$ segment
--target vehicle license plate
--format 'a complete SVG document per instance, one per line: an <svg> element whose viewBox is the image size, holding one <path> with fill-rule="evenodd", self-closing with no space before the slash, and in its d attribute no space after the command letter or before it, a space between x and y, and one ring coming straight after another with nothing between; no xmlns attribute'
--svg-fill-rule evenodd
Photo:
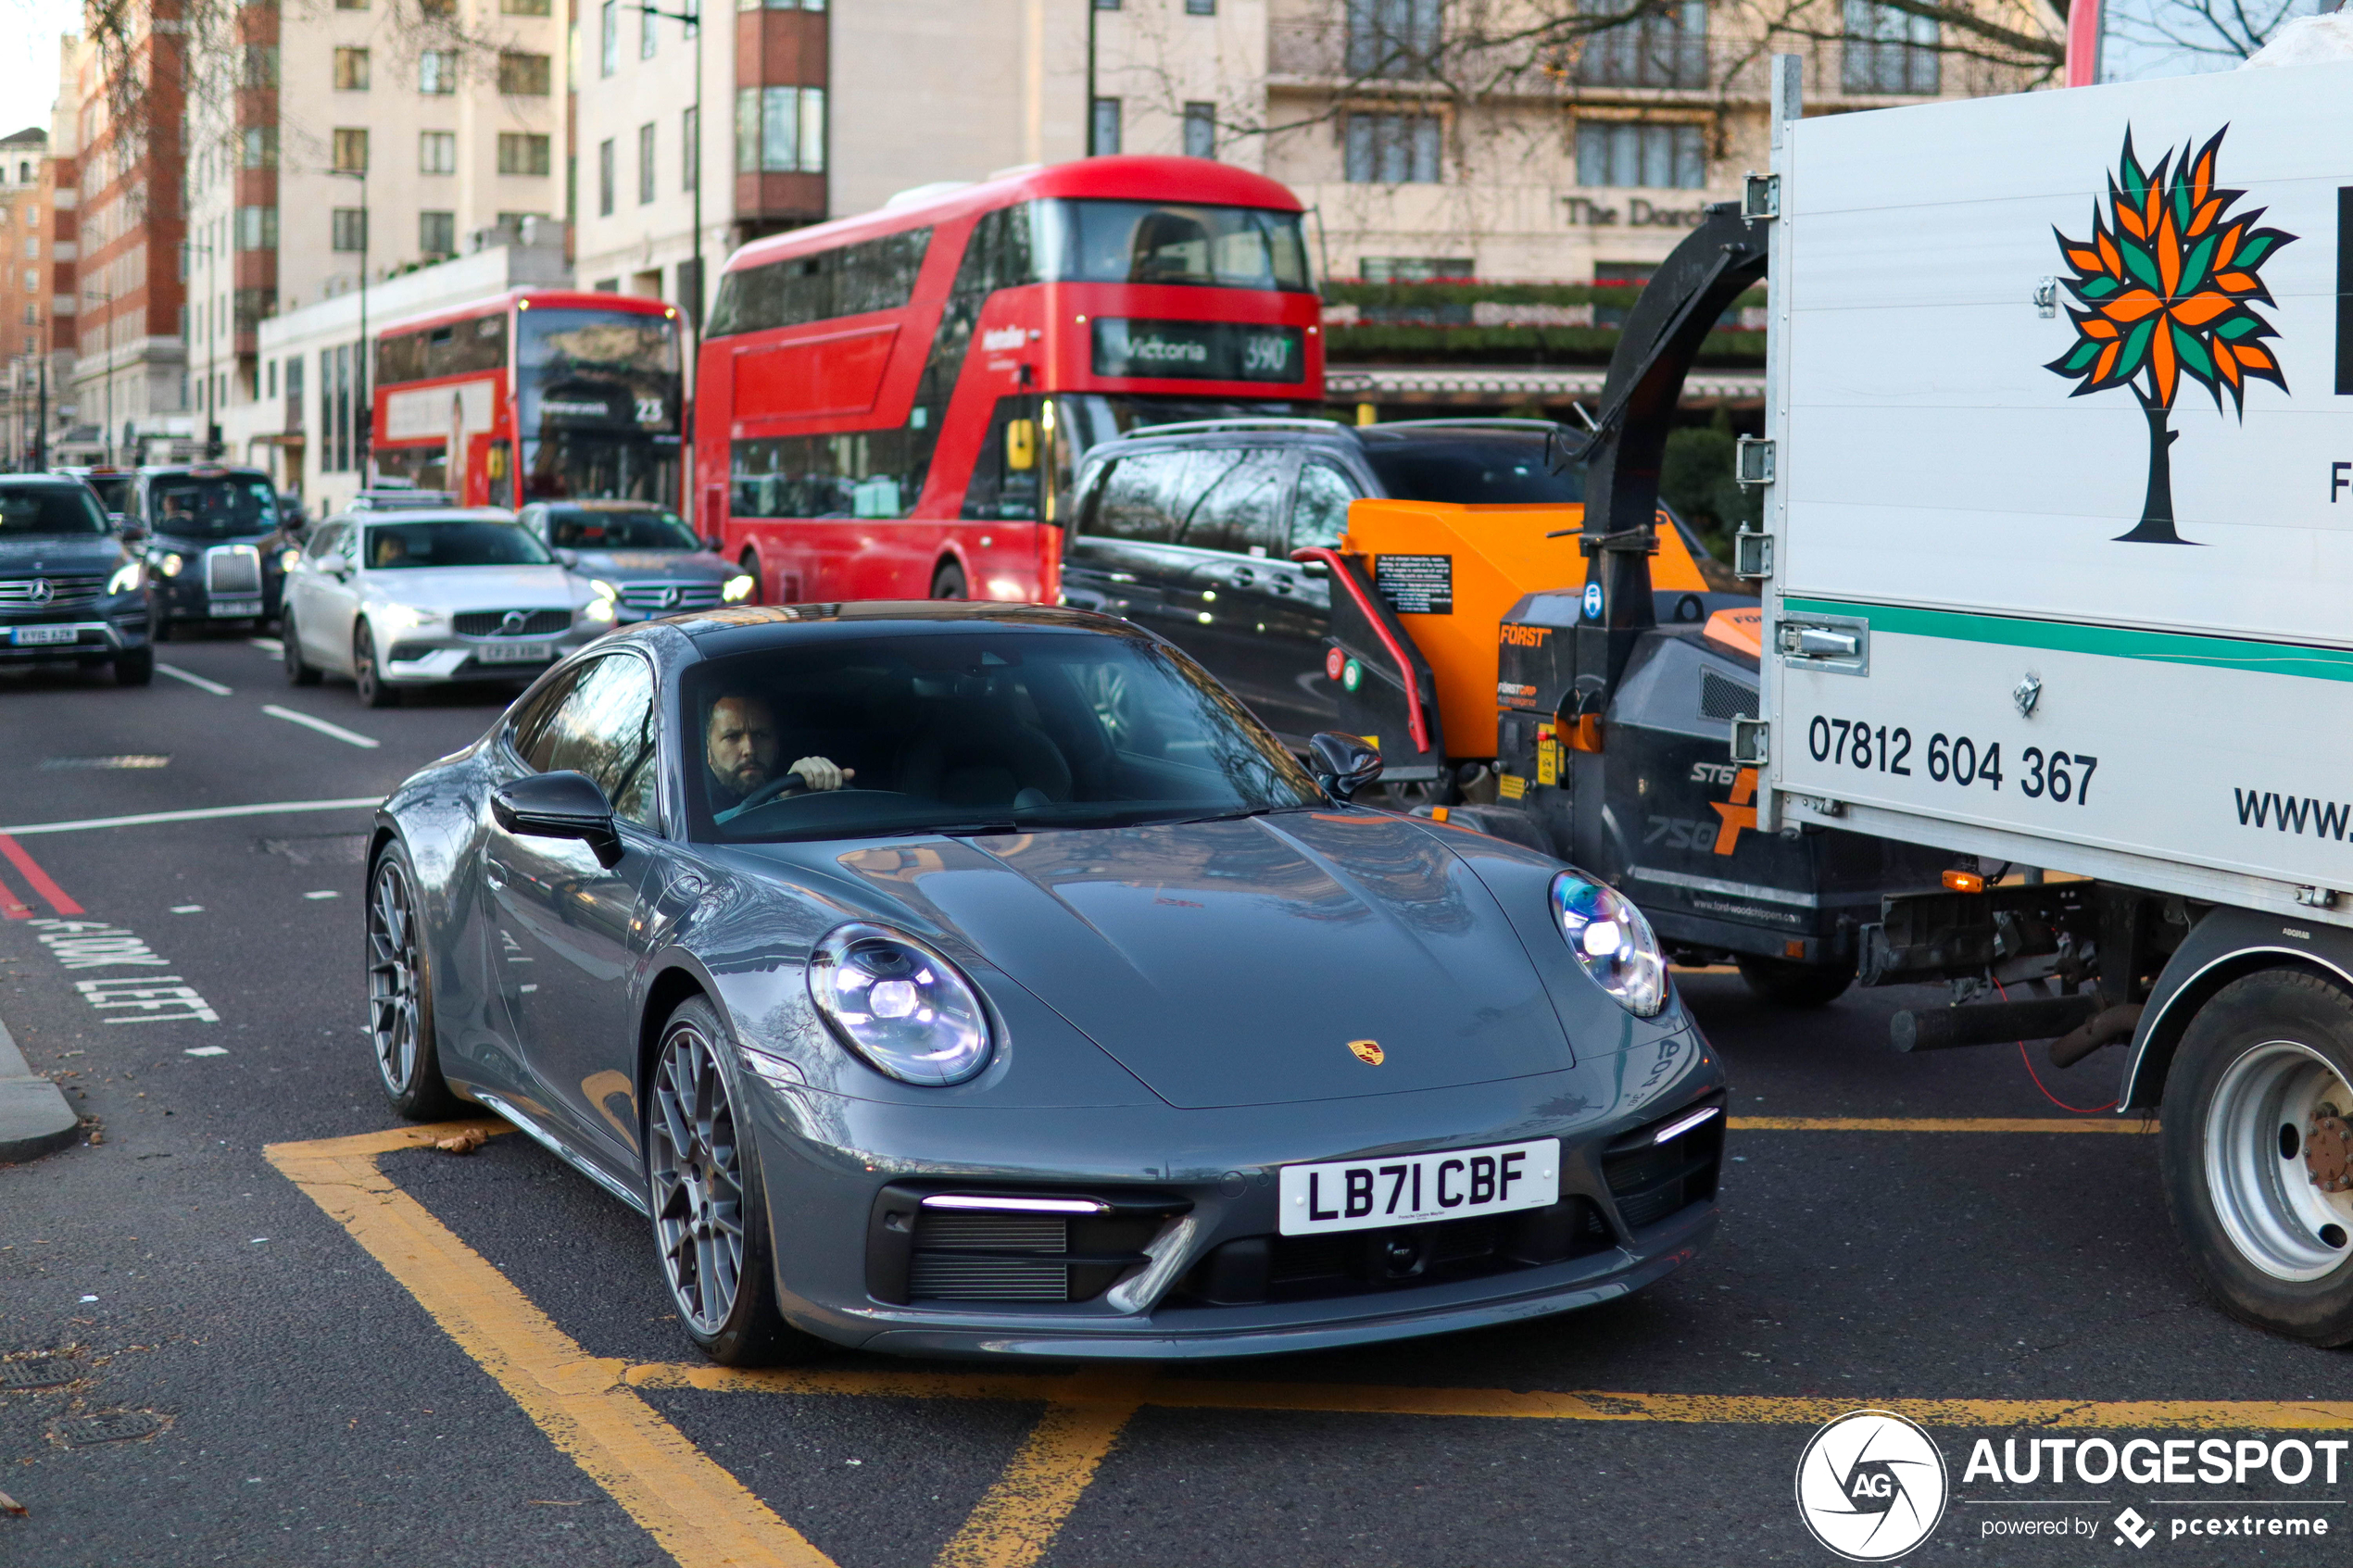
<svg viewBox="0 0 2353 1568"><path fill-rule="evenodd" d="M70 644L78 640L78 629L71 626L21 626L14 629L13 639L15 646L37 646Z"/></svg>
<svg viewBox="0 0 2353 1568"><path fill-rule="evenodd" d="M477 645L473 650L474 657L484 663L505 663L547 662L553 657L549 645L542 643Z"/></svg>
<svg viewBox="0 0 2353 1568"><path fill-rule="evenodd" d="M1280 1232L1284 1235L1319 1234L1455 1219L1544 1207L1558 1200L1560 1140L1549 1139L1392 1158L1285 1166L1279 1171Z"/></svg>
<svg viewBox="0 0 2353 1568"><path fill-rule="evenodd" d="M218 598L211 601L208 607L209 616L222 618L249 618L261 616L261 599L256 598Z"/></svg>

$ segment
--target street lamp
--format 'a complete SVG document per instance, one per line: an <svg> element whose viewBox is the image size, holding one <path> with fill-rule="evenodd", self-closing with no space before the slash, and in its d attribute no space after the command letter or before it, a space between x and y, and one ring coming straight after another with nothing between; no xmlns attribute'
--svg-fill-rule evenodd
<svg viewBox="0 0 2353 1568"><path fill-rule="evenodd" d="M666 11L641 2L634 6L645 17L679 21L691 29L695 44L695 128L693 156L691 257L693 275L693 298L686 303L689 341L688 363L698 375L700 325L706 292L703 253L703 153L707 132L703 97L703 44L699 19L699 0L691 12ZM681 408L679 425L682 434L692 430L689 409ZM694 493L691 489L682 497L687 516L695 519ZM685 444L682 470L691 465L693 449L691 440ZM692 402L698 403L699 386L696 382Z"/></svg>
<svg viewBox="0 0 2353 1568"><path fill-rule="evenodd" d="M328 171L333 177L356 178L361 187L359 307L359 363L355 370L355 451L361 489L370 483L370 452L372 432L372 409L369 389L371 385L367 305L368 271L371 220L368 192L368 171L364 166L357 169L335 168Z"/></svg>

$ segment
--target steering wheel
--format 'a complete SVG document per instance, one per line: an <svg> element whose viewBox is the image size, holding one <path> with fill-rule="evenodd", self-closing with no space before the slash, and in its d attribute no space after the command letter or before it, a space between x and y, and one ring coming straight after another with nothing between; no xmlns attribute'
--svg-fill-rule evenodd
<svg viewBox="0 0 2353 1568"><path fill-rule="evenodd" d="M807 782L800 774L789 771L761 786L732 809L734 813L743 813L768 803L789 791L808 789Z"/></svg>
<svg viewBox="0 0 2353 1568"><path fill-rule="evenodd" d="M788 797L804 799L830 797L850 794L901 795L905 792L846 785L832 791L812 791L799 774L788 774L761 787L738 805L716 815L714 820L721 822L730 822L755 809Z"/></svg>

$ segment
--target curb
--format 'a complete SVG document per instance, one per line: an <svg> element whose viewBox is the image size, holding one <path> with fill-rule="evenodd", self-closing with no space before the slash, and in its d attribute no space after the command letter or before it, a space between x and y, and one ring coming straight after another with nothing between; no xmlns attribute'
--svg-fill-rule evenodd
<svg viewBox="0 0 2353 1568"><path fill-rule="evenodd" d="M32 1073L4 1023L0 1022L0 1164L25 1162L74 1143L79 1135L80 1121L55 1083Z"/></svg>

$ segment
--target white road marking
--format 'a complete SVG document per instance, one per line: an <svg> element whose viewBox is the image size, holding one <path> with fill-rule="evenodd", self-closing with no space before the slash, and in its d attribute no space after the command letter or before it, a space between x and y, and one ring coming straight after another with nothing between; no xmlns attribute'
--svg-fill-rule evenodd
<svg viewBox="0 0 2353 1568"><path fill-rule="evenodd" d="M18 836L271 814L374 808L381 797L370 797L187 809L103 818L0 826L0 834Z"/></svg>
<svg viewBox="0 0 2353 1568"><path fill-rule="evenodd" d="M186 914L203 912L204 906L191 904L170 907L169 911L177 914Z"/></svg>
<svg viewBox="0 0 2353 1568"><path fill-rule="evenodd" d="M274 704L263 705L262 711L268 715L297 724L359 747L372 749L380 746L380 740L347 730L325 721Z"/></svg>
<svg viewBox="0 0 2353 1568"><path fill-rule="evenodd" d="M273 656L282 655L283 650L282 639L264 636L256 636L246 639L249 645Z"/></svg>
<svg viewBox="0 0 2353 1568"><path fill-rule="evenodd" d="M188 1047L183 1053L193 1057L214 1057L229 1054L226 1047L215 1046Z"/></svg>
<svg viewBox="0 0 2353 1568"><path fill-rule="evenodd" d="M304 893L303 897L309 900L321 900L333 899L340 897L339 892L333 890L317 890Z"/></svg>
<svg viewBox="0 0 2353 1568"><path fill-rule="evenodd" d="M159 661L154 666L157 671L190 684L216 696L226 696L233 694L232 688L173 665Z"/></svg>

